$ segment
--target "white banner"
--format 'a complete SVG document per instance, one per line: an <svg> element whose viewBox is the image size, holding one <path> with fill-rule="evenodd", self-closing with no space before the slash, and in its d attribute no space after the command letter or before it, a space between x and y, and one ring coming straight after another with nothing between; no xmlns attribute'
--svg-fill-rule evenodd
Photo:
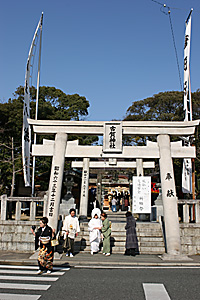
<svg viewBox="0 0 200 300"><path fill-rule="evenodd" d="M191 33L191 19L192 9L185 23L186 25L185 35L184 52L184 121L192 121L192 101L191 97L190 76L190 55ZM192 193L192 164L191 159L183 159L182 181L182 192L185 193ZM187 143L188 147L191 144Z"/></svg>
<svg viewBox="0 0 200 300"><path fill-rule="evenodd" d="M184 113L185 115L184 120L187 121L191 121L192 119L192 111L191 98L190 79L190 54L191 34L191 17L192 9L186 21L185 39L184 46Z"/></svg>
<svg viewBox="0 0 200 300"><path fill-rule="evenodd" d="M182 192L185 193L192 193L192 164L191 159L183 159L183 163L182 180Z"/></svg>
<svg viewBox="0 0 200 300"><path fill-rule="evenodd" d="M151 177L149 176L133 176L133 199L132 212L135 213L140 213L144 214L147 213L151 213Z"/></svg>
<svg viewBox="0 0 200 300"><path fill-rule="evenodd" d="M28 118L30 118L30 69L32 65L33 50L34 50L35 45L35 41L39 30L42 26L43 15L42 15L36 29L31 45L29 52L26 68L25 80L24 93L24 100L23 115L23 119L22 140L22 154L23 166L24 178L25 186L31 186L30 181L30 155L31 135L31 131L30 127L28 123Z"/></svg>

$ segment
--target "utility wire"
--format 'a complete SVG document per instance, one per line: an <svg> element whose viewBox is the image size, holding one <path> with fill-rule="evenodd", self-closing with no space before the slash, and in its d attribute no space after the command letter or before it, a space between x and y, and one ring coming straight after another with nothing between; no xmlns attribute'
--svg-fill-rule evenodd
<svg viewBox="0 0 200 300"><path fill-rule="evenodd" d="M178 71L179 80L180 84L181 92L183 89L183 87L181 77L180 67L179 63L177 50L176 45L174 32L172 23L171 14L171 9L180 9L178 8L171 8L166 4L161 3L155 0L150 0L153 2L161 6L160 10L162 10L160 11L166 15L168 14L169 16L170 27L172 35L174 49L175 51L176 60ZM166 8L168 9L168 13L163 10Z"/></svg>
<svg viewBox="0 0 200 300"><path fill-rule="evenodd" d="M169 18L170 24L172 35L173 43L175 51L177 65L179 77L180 87L180 88L182 92L183 88L181 77L180 68L178 57L177 50L176 46L174 33L172 23L170 12L170 9L168 13L169 14Z"/></svg>

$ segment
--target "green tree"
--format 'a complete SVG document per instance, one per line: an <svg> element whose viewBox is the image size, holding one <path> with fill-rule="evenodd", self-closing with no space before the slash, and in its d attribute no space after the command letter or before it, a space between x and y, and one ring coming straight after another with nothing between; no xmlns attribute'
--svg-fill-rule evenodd
<svg viewBox="0 0 200 300"><path fill-rule="evenodd" d="M141 100L133 102L131 106L127 109L125 121L184 121L183 104L183 92L173 91L169 91L167 92L163 92L156 94L151 97ZM197 92L192 93L192 98L193 120L197 120L200 119L200 90L195 91ZM156 140L156 137L150 136L152 137L137 136L135 137L128 137L123 141L127 145L145 145L147 139L154 141ZM200 134L197 129L195 140L193 142L196 147L197 153L197 157L195 161L195 168L196 172L197 180L200 180ZM174 162L176 181L179 186L181 183L181 172L182 165L181 160L176 159ZM178 140L178 137L174 138L172 136L171 140Z"/></svg>
<svg viewBox="0 0 200 300"><path fill-rule="evenodd" d="M24 89L21 85L15 91L13 99L9 99L6 103L0 103L0 193L6 192L7 189L11 190L12 179L14 174L19 171L22 176L21 141L23 118ZM47 120L47 119L54 120L81 120L88 115L89 101L83 96L79 96L78 94L70 95L65 94L62 90L51 87L42 86L39 91L38 112L38 119ZM50 172L51 158L36 158L36 184L40 184L40 178L45 176L48 177ZM30 92L31 96L30 103L30 114L31 118L35 118L36 90L33 86ZM79 139L81 144L91 144L98 140L98 137L85 137L69 136L68 140ZM36 141L40 142L44 136L38 136ZM48 180L45 181L44 189L48 188ZM14 171L13 170L13 161L15 162ZM14 147L12 147L12 142L14 139Z"/></svg>

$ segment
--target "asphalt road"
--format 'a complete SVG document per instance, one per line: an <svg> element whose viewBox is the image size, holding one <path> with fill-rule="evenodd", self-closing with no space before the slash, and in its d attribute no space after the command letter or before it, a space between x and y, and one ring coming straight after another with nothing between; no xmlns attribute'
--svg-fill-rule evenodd
<svg viewBox="0 0 200 300"><path fill-rule="evenodd" d="M167 269L163 268L159 269L155 268L137 269L78 269L74 268L67 272L57 281L53 283L50 289L42 293L41 300L56 300L94 299L101 299L118 300L116 299L146 300L143 285L145 283L163 284L169 297L168 299L175 300L196 300L200 299L200 268L173 268ZM147 299L160 300L165 299L161 296L157 298L149 298Z"/></svg>

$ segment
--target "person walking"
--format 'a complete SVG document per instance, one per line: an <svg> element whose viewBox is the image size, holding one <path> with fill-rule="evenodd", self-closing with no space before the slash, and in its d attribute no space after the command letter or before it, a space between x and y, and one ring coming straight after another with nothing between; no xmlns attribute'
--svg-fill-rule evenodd
<svg viewBox="0 0 200 300"><path fill-rule="evenodd" d="M75 215L75 210L73 207L69 212L71 213L67 216L66 216L64 221L62 230L64 233L64 244L63 248L66 249L66 256L74 257L74 243L75 237L77 237L80 230L78 218Z"/></svg>
<svg viewBox="0 0 200 300"><path fill-rule="evenodd" d="M103 235L103 255L108 256L110 256L110 242L111 230L109 221L107 217L107 214L103 212L101 215L102 223L103 226L102 227L101 231Z"/></svg>
<svg viewBox="0 0 200 300"><path fill-rule="evenodd" d="M53 265L54 247L51 246L51 241L52 239L55 235L55 230L51 230L53 229L47 225L48 221L48 217L44 217L40 219L40 227L35 233L35 228L32 227L31 230L32 233L35 237L35 250L37 250L39 246L38 261L39 269L37 272L38 276L45 272L47 272L47 275L51 273L53 269Z"/></svg>
<svg viewBox="0 0 200 300"><path fill-rule="evenodd" d="M125 209L128 213L129 201L129 196L128 192L125 192L125 198L124 201Z"/></svg>
<svg viewBox="0 0 200 300"><path fill-rule="evenodd" d="M115 196L115 194L112 199L112 210L113 212L117 212L117 210L116 206L117 200Z"/></svg>
<svg viewBox="0 0 200 300"><path fill-rule="evenodd" d="M92 219L89 221L88 226L88 230L90 234L91 253L92 256L94 253L99 251L99 247L101 240L101 234L102 222L100 218L101 216L101 212L99 208L94 208L92 211Z"/></svg>
<svg viewBox="0 0 200 300"><path fill-rule="evenodd" d="M126 214L126 219L127 223L125 227L126 231L126 240L125 249L126 247L125 255L128 255L135 256L135 250L138 249L138 241L136 231L136 221L131 212L129 210Z"/></svg>

